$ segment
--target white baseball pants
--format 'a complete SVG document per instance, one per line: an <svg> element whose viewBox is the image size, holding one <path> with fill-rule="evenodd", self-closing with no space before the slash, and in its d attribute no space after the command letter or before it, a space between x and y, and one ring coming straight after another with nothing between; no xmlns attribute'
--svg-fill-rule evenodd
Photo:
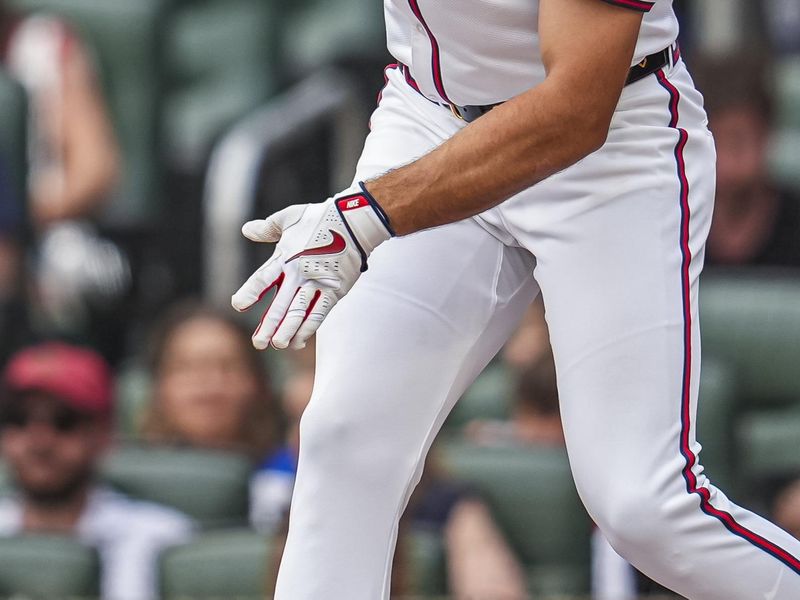
<svg viewBox="0 0 800 600"><path fill-rule="evenodd" d="M378 248L370 259L370 269L334 310L319 332L315 392L301 424L301 450L288 539L276 589L278 600L386 600L398 523L433 439L454 403L506 340L539 290L543 295L556 363L563 421L572 469L582 500L615 549L648 576L692 600L797 600L800 596L800 542L763 519L731 503L703 474L694 433L700 362L700 341L697 312L698 284L713 205L715 154L699 95L681 61L624 89L605 147L566 170L474 219L391 240ZM411 89L398 69L391 69L355 177L364 180L417 158L454 134L464 124Z"/></svg>

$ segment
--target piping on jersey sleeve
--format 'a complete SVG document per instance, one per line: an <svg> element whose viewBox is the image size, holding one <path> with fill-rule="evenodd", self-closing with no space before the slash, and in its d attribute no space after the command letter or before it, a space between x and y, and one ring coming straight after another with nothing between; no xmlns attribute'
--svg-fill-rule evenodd
<svg viewBox="0 0 800 600"><path fill-rule="evenodd" d="M638 0L602 0L606 3L642 12L649 12L655 3L654 1Z"/></svg>

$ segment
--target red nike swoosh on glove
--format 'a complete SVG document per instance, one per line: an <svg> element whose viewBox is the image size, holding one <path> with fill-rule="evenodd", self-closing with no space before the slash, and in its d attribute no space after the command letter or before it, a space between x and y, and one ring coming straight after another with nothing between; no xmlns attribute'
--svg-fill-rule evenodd
<svg viewBox="0 0 800 600"><path fill-rule="evenodd" d="M333 237L332 242L324 246L304 250L287 259L287 263L302 256L309 256L331 254L338 254L346 249L346 242L342 235L333 230L329 229L329 231Z"/></svg>

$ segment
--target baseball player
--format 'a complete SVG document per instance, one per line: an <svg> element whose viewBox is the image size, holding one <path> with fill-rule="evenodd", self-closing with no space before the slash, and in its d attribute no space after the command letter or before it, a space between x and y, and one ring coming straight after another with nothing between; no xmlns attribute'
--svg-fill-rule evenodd
<svg viewBox="0 0 800 600"><path fill-rule="evenodd" d="M253 337L256 347L301 347L321 324L315 391L301 425L301 450L289 532L275 595L280 600L372 600L389 597L389 576L398 523L434 436L457 399L505 341L536 294L542 292L555 357L565 435L575 481L586 508L617 551L651 578L693 600L797 600L800 596L800 542L767 521L731 503L706 477L698 460L695 419L700 363L697 290L714 197L714 147L701 102L675 44L679 28L669 0L385 0L388 46L398 63L387 68L385 85L351 188L323 203L292 206L242 228L249 240L278 243L274 254L231 299L236 310L247 310L275 287L278 291Z"/></svg>

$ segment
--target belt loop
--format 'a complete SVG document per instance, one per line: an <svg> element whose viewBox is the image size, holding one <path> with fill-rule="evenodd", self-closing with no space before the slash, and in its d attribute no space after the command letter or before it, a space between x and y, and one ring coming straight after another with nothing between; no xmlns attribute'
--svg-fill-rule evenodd
<svg viewBox="0 0 800 600"><path fill-rule="evenodd" d="M449 107L451 112L454 116L460 120L464 121L465 119L464 117L456 106L452 104L448 104Z"/></svg>

